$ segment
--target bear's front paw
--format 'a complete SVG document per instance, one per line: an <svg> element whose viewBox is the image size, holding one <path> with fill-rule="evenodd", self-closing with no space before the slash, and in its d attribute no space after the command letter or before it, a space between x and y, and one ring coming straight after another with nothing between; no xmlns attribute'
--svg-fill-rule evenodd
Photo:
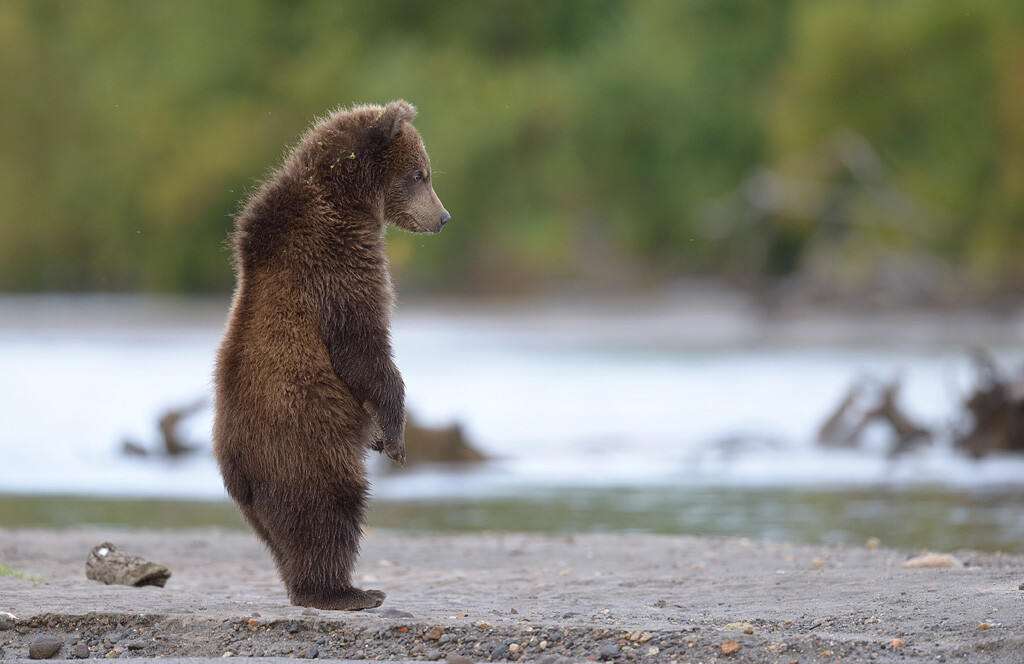
<svg viewBox="0 0 1024 664"><path fill-rule="evenodd" d="M387 440L384 444L384 451L387 455L391 459L401 466L404 466L406 457L404 441L400 437L395 439Z"/></svg>

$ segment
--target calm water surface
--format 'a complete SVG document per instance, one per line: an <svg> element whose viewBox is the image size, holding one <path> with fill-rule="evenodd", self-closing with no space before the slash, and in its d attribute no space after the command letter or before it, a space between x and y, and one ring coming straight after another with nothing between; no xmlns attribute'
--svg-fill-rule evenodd
<svg viewBox="0 0 1024 664"><path fill-rule="evenodd" d="M557 304L402 306L394 324L394 343L411 413L425 424L461 423L469 440L492 460L469 470L427 466L405 473L376 473L371 526L438 530L627 531L737 536L797 541L859 544L872 536L891 546L942 549L970 548L1024 552L1024 460L1012 456L972 461L952 452L947 433L964 424L957 405L974 377L965 348L985 344L1007 368L1020 365L1024 327L1018 321L814 319L764 320L737 302L699 299L596 307ZM0 526L60 526L84 523L161 528L210 525L241 528L209 453L210 407L186 421L180 433L201 450L193 458L174 463L125 457L120 450L127 439L152 449L158 445L156 421L163 412L209 396L213 358L228 303L88 297L84 298L0 298L0 397L5 421L0 431ZM815 431L854 379L861 376L902 382L901 405L917 422L941 432L933 446L893 462L886 455L886 431L869 430L864 448L843 453L816 448Z"/></svg>

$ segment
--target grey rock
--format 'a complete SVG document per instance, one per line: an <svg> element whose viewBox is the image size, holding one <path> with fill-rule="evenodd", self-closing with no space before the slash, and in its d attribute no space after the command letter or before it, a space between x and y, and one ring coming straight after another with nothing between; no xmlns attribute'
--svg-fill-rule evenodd
<svg viewBox="0 0 1024 664"><path fill-rule="evenodd" d="M620 649L618 645L614 644L604 644L599 650L598 654L601 659L616 659L620 654Z"/></svg>
<svg viewBox="0 0 1024 664"><path fill-rule="evenodd" d="M106 542L95 547L90 551L86 563L86 578L109 584L118 584L138 587L152 585L163 587L172 574L167 568L139 557L127 554L111 543Z"/></svg>
<svg viewBox="0 0 1024 664"><path fill-rule="evenodd" d="M49 659L55 657L61 650L63 643L59 638L49 635L44 635L38 637L31 642L29 649L29 655L30 659Z"/></svg>
<svg viewBox="0 0 1024 664"><path fill-rule="evenodd" d="M504 660L509 652L506 645L500 644L493 649L489 657L493 660Z"/></svg>
<svg viewBox="0 0 1024 664"><path fill-rule="evenodd" d="M390 619L405 618L410 618L414 617L413 614L405 611L401 611L393 608L388 608L378 612L381 617Z"/></svg>
<svg viewBox="0 0 1024 664"><path fill-rule="evenodd" d="M89 658L90 652L87 644L80 641L75 647L73 651L75 658L80 659L85 659Z"/></svg>
<svg viewBox="0 0 1024 664"><path fill-rule="evenodd" d="M303 658L310 659L316 659L319 655L319 650L317 646L313 645L308 648L303 654Z"/></svg>

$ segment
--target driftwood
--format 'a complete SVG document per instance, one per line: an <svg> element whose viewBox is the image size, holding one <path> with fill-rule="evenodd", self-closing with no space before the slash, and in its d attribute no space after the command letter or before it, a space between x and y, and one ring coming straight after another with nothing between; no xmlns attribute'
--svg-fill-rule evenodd
<svg viewBox="0 0 1024 664"><path fill-rule="evenodd" d="M446 427L427 427L416 422L411 416L407 416L405 436L406 447L408 451L406 467L429 463L454 463L459 464L484 462L488 458L471 445L464 435L461 425L456 423ZM390 464L386 464L385 471L400 471L401 467Z"/></svg>
<svg viewBox="0 0 1024 664"><path fill-rule="evenodd" d="M972 354L978 373L978 383L973 394L966 399L964 405L971 417L972 424L966 432L954 438L954 445L975 458L979 458L990 452L999 451L1024 452L1024 380L1019 376L1013 380L1000 372L992 357L984 350L977 350Z"/></svg>
<svg viewBox="0 0 1024 664"><path fill-rule="evenodd" d="M990 355L981 349L971 352L977 375L973 391L962 400L963 417L959 418L966 425L962 431L930 430L909 418L897 403L901 382L896 380L879 389L864 379L855 380L835 409L825 420L818 431L817 442L819 446L835 448L855 448L861 446L865 429L874 422L884 422L892 431L889 455L897 456L942 435L951 439L955 448L977 459L991 452L1024 452L1024 377L1012 379L1002 373Z"/></svg>
<svg viewBox="0 0 1024 664"><path fill-rule="evenodd" d="M406 446L409 451L407 466L428 463L472 463L484 461L487 457L472 446L466 438L460 425L456 423L446 427L429 427L418 424L411 416L407 416L405 435ZM122 448L123 453L130 456L173 459L183 457L205 448L201 445L186 442L179 431L181 422L209 406L209 400L204 398L185 406L167 410L158 420L158 426L161 436L161 444L154 451L134 441L124 441Z"/></svg>
<svg viewBox="0 0 1024 664"><path fill-rule="evenodd" d="M184 442L178 430L179 426L183 420L207 407L209 401L204 397L188 405L166 411L158 420L158 427L161 434L162 447L152 451L140 444L130 440L124 442L122 450L126 455L146 457L150 456L172 458L183 457L202 448L198 445L188 444Z"/></svg>
<svg viewBox="0 0 1024 664"><path fill-rule="evenodd" d="M870 386L862 379L854 382L836 409L825 421L819 429L817 441L820 446L836 448L854 448L861 445L864 432L869 425L875 422L882 422L888 425L892 432L889 455L898 456L920 445L932 442L932 432L911 420L900 408L897 401L901 383L898 379L882 387L873 397L868 394Z"/></svg>

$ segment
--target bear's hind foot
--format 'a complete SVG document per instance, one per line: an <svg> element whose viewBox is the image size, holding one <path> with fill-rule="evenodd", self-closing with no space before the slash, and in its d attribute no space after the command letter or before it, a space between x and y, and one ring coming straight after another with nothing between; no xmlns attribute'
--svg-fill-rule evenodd
<svg viewBox="0 0 1024 664"><path fill-rule="evenodd" d="M348 587L341 590L318 596L300 596L292 597L291 601L293 605L311 607L326 610L359 610L373 608L380 606L386 597L385 593L379 590L364 590L353 587Z"/></svg>

